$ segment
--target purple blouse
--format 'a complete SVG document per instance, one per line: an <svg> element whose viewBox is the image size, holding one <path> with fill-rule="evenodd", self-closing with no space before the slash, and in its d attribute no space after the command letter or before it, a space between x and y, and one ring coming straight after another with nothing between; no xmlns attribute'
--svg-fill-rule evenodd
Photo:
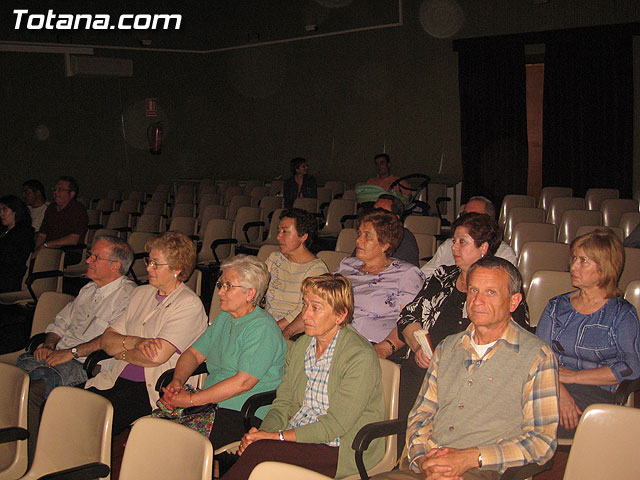
<svg viewBox="0 0 640 480"><path fill-rule="evenodd" d="M364 274L360 269L364 263L356 257L348 257L343 260L335 273L341 274L351 281L354 294L354 319L352 324L357 331L371 342L378 343L385 339L390 332L396 327L396 323L402 308L413 300L421 289L425 281L424 275L416 266L398 259L392 259L392 263L382 272L375 274Z"/></svg>

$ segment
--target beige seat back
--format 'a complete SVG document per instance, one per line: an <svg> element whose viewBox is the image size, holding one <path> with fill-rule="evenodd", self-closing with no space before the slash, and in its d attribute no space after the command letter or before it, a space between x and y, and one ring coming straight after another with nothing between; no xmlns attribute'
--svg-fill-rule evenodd
<svg viewBox="0 0 640 480"><path fill-rule="evenodd" d="M191 191L186 191L178 192L175 197L174 202L176 205L181 204L187 204L194 205L195 203L195 194L192 189Z"/></svg>
<svg viewBox="0 0 640 480"><path fill-rule="evenodd" d="M250 206L259 206L262 198L269 196L270 189L267 186L257 185L252 188L249 195L251 199Z"/></svg>
<svg viewBox="0 0 640 480"><path fill-rule="evenodd" d="M194 269L194 270L188 279L183 283L187 286L192 290L199 296L201 295L202 285L202 271L198 269Z"/></svg>
<svg viewBox="0 0 640 480"><path fill-rule="evenodd" d="M357 199L355 191L355 190L350 189L352 190L345 190L342 198L346 200L351 200L356 201Z"/></svg>
<svg viewBox="0 0 640 480"><path fill-rule="evenodd" d="M624 295L624 298L632 304L633 304L637 312L640 316L640 280L633 280L627 284Z"/></svg>
<svg viewBox="0 0 640 480"><path fill-rule="evenodd" d="M136 200L127 199L122 201L119 208L119 212L128 213L141 213L140 202Z"/></svg>
<svg viewBox="0 0 640 480"><path fill-rule="evenodd" d="M266 223L264 228L268 230L270 227L270 219L274 219L273 215L270 217L271 213L278 209L283 209L283 197L271 196L267 196L262 198L260 202L261 214L261 220ZM275 217L276 223L278 223L278 217Z"/></svg>
<svg viewBox="0 0 640 480"><path fill-rule="evenodd" d="M223 205L228 206L230 203L232 198L237 195L244 195L244 187L237 185L230 185L224 190Z"/></svg>
<svg viewBox="0 0 640 480"><path fill-rule="evenodd" d="M191 203L178 203L173 206L171 213L171 218L182 217L191 217L195 218L196 209L196 205Z"/></svg>
<svg viewBox="0 0 640 480"><path fill-rule="evenodd" d="M214 291L212 295L211 303L209 312L208 323L210 325L212 325L218 315L222 312L220 302L219 292L219 288L215 285Z"/></svg>
<svg viewBox="0 0 640 480"><path fill-rule="evenodd" d="M570 187L545 187L541 189L538 207L548 210L552 199L556 197L570 197L574 194Z"/></svg>
<svg viewBox="0 0 640 480"><path fill-rule="evenodd" d="M626 288L631 281L640 279L640 249L636 248L625 247L625 261L624 268L618 283L618 287L624 292Z"/></svg>
<svg viewBox="0 0 640 480"><path fill-rule="evenodd" d="M200 220L200 229L198 234L200 238L204 238L204 234L209 221L215 218L224 219L226 216L227 207L222 205L211 204L206 206Z"/></svg>
<svg viewBox="0 0 640 480"><path fill-rule="evenodd" d="M248 229L246 233L249 238L248 242L243 229L247 223L254 222L258 222L260 219L261 211L260 207L242 206L238 210L234 220L234 224L232 238L238 239L238 244L245 244L255 242L262 238L263 227L252 227Z"/></svg>
<svg viewBox="0 0 640 480"><path fill-rule="evenodd" d="M282 192L284 185L284 180L283 180L277 179L279 180L272 180L270 183L270 190L269 195L271 196L275 196L282 193Z"/></svg>
<svg viewBox="0 0 640 480"><path fill-rule="evenodd" d="M102 198L104 199L98 199L97 203L96 204L95 209L102 212L111 212L115 210L115 200L107 198Z"/></svg>
<svg viewBox="0 0 640 480"><path fill-rule="evenodd" d="M318 251L317 255L325 264L329 272L334 272L339 268L340 263L343 259L351 256L351 253L328 250Z"/></svg>
<svg viewBox="0 0 640 480"><path fill-rule="evenodd" d="M509 243L512 237L513 231L517 224L524 222L535 223L533 222L542 223L545 219L545 212L543 209L532 207L512 207L509 211L504 227L504 241Z"/></svg>
<svg viewBox="0 0 640 480"><path fill-rule="evenodd" d="M0 411L0 428L18 427L27 430L28 392L29 386L29 376L24 370L12 365L0 363ZM27 439L10 442L0 443L0 480L13 480L22 476L27 468Z"/></svg>
<svg viewBox="0 0 640 480"><path fill-rule="evenodd" d="M278 245L278 241L277 239L279 223L279 218L281 214L284 210L283 208L274 209L271 220L269 224L268 232L267 236L265 240L260 242L256 242L256 244L263 245Z"/></svg>
<svg viewBox="0 0 640 480"><path fill-rule="evenodd" d="M62 386L54 389L47 399L42 416L33 463L24 479L35 479L53 472L91 463L96 462L111 466L111 438L113 415L113 408L109 400L99 395L80 388Z"/></svg>
<svg viewBox="0 0 640 480"><path fill-rule="evenodd" d="M52 271L63 271L65 253L62 250L53 248L41 248L36 254L32 269L28 270L23 280L21 289L20 291L0 293L0 304L28 303L34 301L26 284L26 280L30 273L34 273ZM63 276L37 279L32 283L31 287L37 300L44 292L53 291L62 292ZM30 263L28 259L27 266Z"/></svg>
<svg viewBox="0 0 640 480"><path fill-rule="evenodd" d="M146 193L142 191L131 191L126 199L131 200L138 202L142 202L146 201Z"/></svg>
<svg viewBox="0 0 640 480"><path fill-rule="evenodd" d="M441 231L441 222L439 217L411 215L406 218L404 222L404 227L411 231L414 235L418 233L434 235L439 235Z"/></svg>
<svg viewBox="0 0 640 480"><path fill-rule="evenodd" d="M333 191L331 188L323 187L322 187L317 189L317 194L318 206L322 205L324 203L330 203L330 202L333 198Z"/></svg>
<svg viewBox="0 0 640 480"><path fill-rule="evenodd" d="M336 193L337 194L343 194L346 189L346 183L342 181L327 181L324 186L324 188L328 188L332 190L333 192L332 199L335 198Z"/></svg>
<svg viewBox="0 0 640 480"><path fill-rule="evenodd" d="M106 198L111 199L117 201L121 201L123 198L123 191L114 189L108 190Z"/></svg>
<svg viewBox="0 0 640 480"><path fill-rule="evenodd" d="M578 197L556 197L551 200L551 202L547 212L546 223L552 223L559 228L563 213L567 210L584 210L585 208L584 198Z"/></svg>
<svg viewBox="0 0 640 480"><path fill-rule="evenodd" d="M619 225L622 229L624 233L624 238L628 237L631 233L637 226L640 222L640 212L626 212L622 214Z"/></svg>
<svg viewBox="0 0 640 480"><path fill-rule="evenodd" d="M331 478L314 471L297 466L280 462L266 461L258 464L249 475L248 480L330 480Z"/></svg>
<svg viewBox="0 0 640 480"><path fill-rule="evenodd" d="M356 242L358 235L356 229L352 228L343 228L338 235L335 251L346 252L352 254L356 247Z"/></svg>
<svg viewBox="0 0 640 480"><path fill-rule="evenodd" d="M135 254L144 253L147 240L154 235L154 233L148 232L133 232L128 238L127 242ZM139 282L145 281L148 277L148 273L146 269L146 264L144 263L144 259L140 258L134 261L132 268L132 270Z"/></svg>
<svg viewBox="0 0 640 480"><path fill-rule="evenodd" d="M102 225L103 217L102 215L102 211L101 211L94 209L87 209L88 223L88 225Z"/></svg>
<svg viewBox="0 0 640 480"><path fill-rule="evenodd" d="M191 217L181 216L179 217L173 217L169 226L169 230L173 231L177 231L189 236L195 235L197 228L197 219Z"/></svg>
<svg viewBox="0 0 640 480"><path fill-rule="evenodd" d="M105 229L115 230L119 228L126 228L131 227L130 213L119 211L117 212L112 212L109 216L107 224Z"/></svg>
<svg viewBox="0 0 640 480"><path fill-rule="evenodd" d="M577 235L578 228L581 226L592 225L602 225L602 215L600 211L590 210L566 210L563 214L559 227L557 240L558 242L570 244Z"/></svg>
<svg viewBox="0 0 640 480"><path fill-rule="evenodd" d="M211 249L211 245L214 240L225 238L231 238L232 235L233 221L226 219L213 219L208 222L202 242L202 248L198 254L197 261L200 264L215 262L215 258ZM221 261L231 255L231 249L230 245L221 245L216 252Z"/></svg>
<svg viewBox="0 0 640 480"><path fill-rule="evenodd" d="M586 408L580 419L568 459L563 479L568 480L636 479L640 476L640 459L637 441L640 436L640 410L623 406L600 404L595 404Z"/></svg>
<svg viewBox="0 0 640 480"><path fill-rule="evenodd" d="M356 204L353 200L333 199L330 204L327 211L326 220L324 226L319 230L318 235L320 237L337 237L342 228L341 220L343 216L355 214Z"/></svg>
<svg viewBox="0 0 640 480"><path fill-rule="evenodd" d="M165 192L164 190L160 191L156 190L152 195L150 202L151 203L157 203L166 204L169 200L169 192L168 188Z"/></svg>
<svg viewBox="0 0 640 480"><path fill-rule="evenodd" d="M553 224L530 222L523 222L516 225L515 226L511 236L510 243L517 257L519 256L523 245L527 242L532 241L555 242L557 229Z"/></svg>
<svg viewBox="0 0 640 480"><path fill-rule="evenodd" d="M135 227L134 232L160 233L160 232L164 231L164 218L159 214L147 214L145 213L139 217Z"/></svg>
<svg viewBox="0 0 640 480"><path fill-rule="evenodd" d="M548 242L534 242L526 242L522 249L518 262L518 267L523 279L523 286L525 293L527 292L534 273L540 270L548 270L565 272L569 272L569 245L560 243Z"/></svg>
<svg viewBox="0 0 640 480"><path fill-rule="evenodd" d="M243 195L236 195L231 198L229 205L227 206L227 210L225 218L232 220L234 220L239 209L243 206L250 206L251 200L249 196Z"/></svg>
<svg viewBox="0 0 640 480"><path fill-rule="evenodd" d="M550 299L556 296L576 289L571 285L571 277L569 272L561 272L545 270L539 270L533 274L526 297L526 302L529 310L530 320L530 326L535 327L538 323L541 316L546 306Z"/></svg>
<svg viewBox="0 0 640 480"><path fill-rule="evenodd" d="M167 203L163 202L155 201L149 201L145 206L143 212L146 215L167 215Z"/></svg>
<svg viewBox="0 0 640 480"><path fill-rule="evenodd" d="M619 226L623 214L628 212L637 213L639 212L639 205L637 200L631 199L606 199L601 203L601 207L600 209L603 215L603 224L606 226Z"/></svg>
<svg viewBox="0 0 640 480"><path fill-rule="evenodd" d="M264 181L255 179L250 179L245 182L243 193L244 195L251 196L251 193L255 187L259 187L264 185Z"/></svg>
<svg viewBox="0 0 640 480"><path fill-rule="evenodd" d="M615 199L619 198L619 189L597 188L591 188L586 191L585 196L585 202L587 210L599 211L602 201L606 199Z"/></svg>
<svg viewBox="0 0 640 480"><path fill-rule="evenodd" d="M168 420L150 417L143 417L135 422L128 438L122 461L120 475L120 480L174 480L182 478L192 480L208 480L212 479L213 457L213 449L211 443L207 437L187 427Z"/></svg>
<svg viewBox="0 0 640 480"><path fill-rule="evenodd" d="M592 232L596 230L606 228L600 225L582 225L577 229L575 237L578 237L585 234ZM624 238L624 234L622 228L609 226L607 229L610 229L620 240L622 242Z"/></svg>
<svg viewBox="0 0 640 480"><path fill-rule="evenodd" d="M257 258L262 261L265 262L269 256L272 252L279 251L280 249L278 245L266 245L266 244L261 246L257 254Z"/></svg>
<svg viewBox="0 0 640 480"><path fill-rule="evenodd" d="M419 252L419 260L421 268L428 260L427 259L431 257L435 254L436 248L436 236L429 234L422 234L418 233L414 235L418 246Z"/></svg>
<svg viewBox="0 0 640 480"><path fill-rule="evenodd" d="M296 198L293 204L293 208L296 208L304 210L310 213L318 213L318 198Z"/></svg>
<svg viewBox="0 0 640 480"><path fill-rule="evenodd" d="M536 207L535 200L534 196L522 195L506 195L504 196L499 215L498 223L501 228L504 228L507 220L509 211L514 207Z"/></svg>

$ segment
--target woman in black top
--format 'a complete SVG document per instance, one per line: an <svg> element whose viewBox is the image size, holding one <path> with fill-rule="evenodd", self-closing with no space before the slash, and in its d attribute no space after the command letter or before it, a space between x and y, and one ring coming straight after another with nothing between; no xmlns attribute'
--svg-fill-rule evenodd
<svg viewBox="0 0 640 480"><path fill-rule="evenodd" d="M0 197L0 220L2 224L0 228L0 292L20 291L22 281L26 271L26 263L27 259L34 248L34 230L32 226L30 213L25 203L19 197L12 195Z"/></svg>
<svg viewBox="0 0 640 480"><path fill-rule="evenodd" d="M317 187L315 178L307 174L309 168L307 162L304 158L297 157L291 160L290 165L292 176L285 181L283 189L284 203L285 208L292 208L296 198L317 198Z"/></svg>

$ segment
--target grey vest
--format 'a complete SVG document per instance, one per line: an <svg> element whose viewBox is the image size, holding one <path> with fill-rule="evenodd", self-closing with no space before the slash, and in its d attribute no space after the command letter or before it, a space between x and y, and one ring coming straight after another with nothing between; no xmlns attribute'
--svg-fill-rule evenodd
<svg viewBox="0 0 640 480"><path fill-rule="evenodd" d="M512 438L522 434L523 407L522 400L522 393L533 363L544 344L540 339L511 322L517 328L519 347L517 351L500 339L492 348L497 350L488 360L474 361L470 369L466 368L465 361L469 356L461 344L454 348L466 331L446 337L438 365L437 387L438 391L438 409L435 414L433 423L434 427L433 438L439 445L457 448L467 448L498 443L500 440Z"/></svg>

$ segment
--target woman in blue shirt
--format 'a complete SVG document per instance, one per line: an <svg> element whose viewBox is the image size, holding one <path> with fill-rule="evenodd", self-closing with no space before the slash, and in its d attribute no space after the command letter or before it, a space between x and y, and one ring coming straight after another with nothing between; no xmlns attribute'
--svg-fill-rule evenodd
<svg viewBox="0 0 640 480"><path fill-rule="evenodd" d="M576 238L571 245L570 271L572 284L577 290L556 297L550 300L538 323L537 335L551 345L559 360L559 398L560 416L559 437L572 438L582 411L589 405L595 403L613 403L615 390L621 380L637 378L640 374L640 338L638 317L634 307L622 297L617 285L624 266L624 250L617 236L610 229L601 229Z"/></svg>

